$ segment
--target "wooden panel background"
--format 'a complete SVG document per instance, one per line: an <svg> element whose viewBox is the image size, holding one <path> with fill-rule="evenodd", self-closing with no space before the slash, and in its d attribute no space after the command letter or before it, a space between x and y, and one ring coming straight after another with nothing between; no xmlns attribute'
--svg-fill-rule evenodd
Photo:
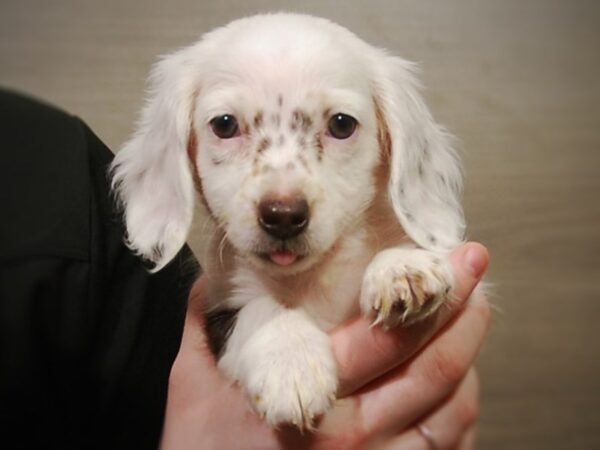
<svg viewBox="0 0 600 450"><path fill-rule="evenodd" d="M215 2L191 0L154 0L130 2L122 0L3 0L0 4L0 85L28 92L83 117L109 146L116 150L129 133L141 103L146 73L157 55L193 41L201 33L234 18L259 11L296 10L325 16L349 27L369 41L421 63L427 98L436 116L460 138L467 174L465 200L470 236L487 244L493 257L489 278L495 283L495 325L478 361L483 383L483 408L479 431L479 449L600 449L600 356L599 352L600 278L600 3L593 1L528 0L427 2L417 1L321 1L291 2L230 0Z"/></svg>

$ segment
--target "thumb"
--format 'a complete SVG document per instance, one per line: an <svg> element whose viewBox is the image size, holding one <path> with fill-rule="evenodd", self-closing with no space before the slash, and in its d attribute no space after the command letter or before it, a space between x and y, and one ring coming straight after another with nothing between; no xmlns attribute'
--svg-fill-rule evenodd
<svg viewBox="0 0 600 450"><path fill-rule="evenodd" d="M471 294L477 284L487 269L489 262L489 254L487 249L481 244L474 242L469 242L456 250L450 255L449 259L453 267L454 279L455 283L454 288L454 292L455 296L462 300L466 300Z"/></svg>

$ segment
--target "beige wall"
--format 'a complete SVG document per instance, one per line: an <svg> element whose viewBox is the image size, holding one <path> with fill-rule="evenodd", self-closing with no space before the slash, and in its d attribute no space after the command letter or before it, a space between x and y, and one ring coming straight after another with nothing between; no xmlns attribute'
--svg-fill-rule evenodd
<svg viewBox="0 0 600 450"><path fill-rule="evenodd" d="M598 322L600 315L600 18L600 3L592 1L475 1L308 1L304 2L164 0L126 2L122 0L3 0L0 4L0 85L26 91L81 116L109 146L116 150L129 133L141 102L146 74L155 56L190 42L209 29L237 17L258 11L295 10L326 16L350 28L369 41L422 64L428 100L436 116L461 139L467 175L465 199L470 237L487 243L494 257L489 278L495 283L497 312L493 332L478 361L483 383L483 407L480 430L480 449L600 449L600 362Z"/></svg>

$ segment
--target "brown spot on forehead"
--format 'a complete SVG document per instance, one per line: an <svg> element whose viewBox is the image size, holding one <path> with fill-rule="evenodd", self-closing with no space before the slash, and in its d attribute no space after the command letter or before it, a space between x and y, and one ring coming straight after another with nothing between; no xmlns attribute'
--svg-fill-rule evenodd
<svg viewBox="0 0 600 450"><path fill-rule="evenodd" d="M254 119L253 124L254 122L254 127L258 129L258 128L262 127L264 119L264 114L262 111L258 111L255 116Z"/></svg>
<svg viewBox="0 0 600 450"><path fill-rule="evenodd" d="M295 109L292 113L292 117L290 123L290 128L292 131L296 131L299 129L306 133L312 126L313 122L309 114L304 111L300 109Z"/></svg>
<svg viewBox="0 0 600 450"><path fill-rule="evenodd" d="M283 103L283 98L282 94L279 94L277 99L277 103L280 108L282 107Z"/></svg>
<svg viewBox="0 0 600 450"><path fill-rule="evenodd" d="M257 153L261 153L271 146L272 143L270 138L269 137L265 137L261 139L257 148Z"/></svg>

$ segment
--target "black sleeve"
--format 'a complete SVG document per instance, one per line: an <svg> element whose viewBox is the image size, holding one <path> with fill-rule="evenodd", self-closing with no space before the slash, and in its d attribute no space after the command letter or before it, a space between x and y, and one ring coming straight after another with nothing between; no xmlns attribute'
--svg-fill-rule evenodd
<svg viewBox="0 0 600 450"><path fill-rule="evenodd" d="M169 265L157 274L149 274L141 260L130 252L123 243L124 228L110 195L106 170L113 156L103 143L78 119L55 109L16 95L0 91L0 313L0 427L3 442L18 442L17 448L117 448L140 449L157 447L163 423L169 372L179 347L189 289L198 272L190 250L185 247Z"/></svg>

